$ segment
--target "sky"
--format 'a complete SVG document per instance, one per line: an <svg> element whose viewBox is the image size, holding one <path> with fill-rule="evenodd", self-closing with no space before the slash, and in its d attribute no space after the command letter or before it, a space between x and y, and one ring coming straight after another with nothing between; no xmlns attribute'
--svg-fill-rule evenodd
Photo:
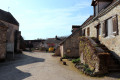
<svg viewBox="0 0 120 80"><path fill-rule="evenodd" d="M89 16L93 14L93 9L91 5L91 1L93 0L0 0L0 9L7 11L8 11L16 18L20 25L19 27L22 35L23 36L25 40L30 40L40 38L46 39L47 38L52 38L56 36L69 36L71 33L72 25L81 25Z"/></svg>

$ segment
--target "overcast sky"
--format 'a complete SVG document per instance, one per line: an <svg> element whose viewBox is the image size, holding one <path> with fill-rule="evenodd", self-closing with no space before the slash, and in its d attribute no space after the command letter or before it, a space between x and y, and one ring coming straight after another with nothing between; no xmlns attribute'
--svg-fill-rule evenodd
<svg viewBox="0 0 120 80"><path fill-rule="evenodd" d="M89 16L93 14L93 10L91 6L91 1L93 0L0 0L0 8L6 11L10 11L20 24L20 30L24 39L30 39L45 38L49 38L57 36L55 35L62 36L66 36L71 34L71 29L72 25L81 25ZM9 10L8 8L9 6Z"/></svg>

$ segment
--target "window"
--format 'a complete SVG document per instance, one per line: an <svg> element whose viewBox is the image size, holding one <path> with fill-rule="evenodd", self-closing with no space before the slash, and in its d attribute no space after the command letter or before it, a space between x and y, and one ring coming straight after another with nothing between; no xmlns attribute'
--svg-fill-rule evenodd
<svg viewBox="0 0 120 80"><path fill-rule="evenodd" d="M99 30L99 35L101 35L101 30L102 30L100 25Z"/></svg>
<svg viewBox="0 0 120 80"><path fill-rule="evenodd" d="M113 24L113 35L115 36L119 34L118 31L119 33L118 26L118 20L117 16L115 16L112 18Z"/></svg>
<svg viewBox="0 0 120 80"><path fill-rule="evenodd" d="M90 28L87 28L87 36L90 36Z"/></svg>
<svg viewBox="0 0 120 80"><path fill-rule="evenodd" d="M86 30L84 28L83 32L83 36L85 36L85 34Z"/></svg>
<svg viewBox="0 0 120 80"><path fill-rule="evenodd" d="M99 15L98 14L98 5L96 5L95 8L95 16Z"/></svg>
<svg viewBox="0 0 120 80"><path fill-rule="evenodd" d="M105 21L103 24L103 36L105 37L109 36L113 36L114 34L114 36L118 35L118 25L117 16L113 16L115 17L112 17L106 20Z"/></svg>

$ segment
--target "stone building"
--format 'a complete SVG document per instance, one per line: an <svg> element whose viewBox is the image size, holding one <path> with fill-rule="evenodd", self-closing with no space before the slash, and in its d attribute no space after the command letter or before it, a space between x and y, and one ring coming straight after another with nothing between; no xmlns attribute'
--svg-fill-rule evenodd
<svg viewBox="0 0 120 80"><path fill-rule="evenodd" d="M89 17L81 26L80 28L76 30L72 30L73 32L69 37L62 42L61 41L60 47L56 52L61 54L61 57L65 56L64 55L68 57L80 57L81 63L86 64L90 67L91 70L95 70L93 71L97 74L102 74L106 73L110 71L120 71L120 61L119 63L120 57L120 46L119 42L120 36L120 0L92 0L92 5L94 8L94 14ZM84 35L86 37L83 37ZM80 37L81 35L82 37Z"/></svg>
<svg viewBox="0 0 120 80"><path fill-rule="evenodd" d="M58 38L57 36L54 38L49 38L45 40L44 45L48 50L50 47L54 47L54 49L56 49L61 41L62 39L63 38Z"/></svg>
<svg viewBox="0 0 120 80"><path fill-rule="evenodd" d="M0 21L5 24L5 26L9 27L8 28L7 33L7 52L14 53L14 52L18 52L20 48L19 49L20 44L19 46L20 42L20 39L19 38L21 34L21 32L19 30L19 25L18 21L14 18L10 12L7 12L0 9Z"/></svg>
<svg viewBox="0 0 120 80"><path fill-rule="evenodd" d="M6 56L6 44L7 38L6 40L7 31L8 27L6 26L5 25L5 24L0 21L0 61L4 60Z"/></svg>
<svg viewBox="0 0 120 80"><path fill-rule="evenodd" d="M79 44L78 46L79 42L79 36L82 36L82 28L79 28L82 26L77 25L73 25L72 28L73 30L72 31L73 33L63 41L60 43L60 49L61 57L65 56L64 55L68 57L79 57ZM76 28L77 28L77 29L76 30ZM75 30L74 31L74 29L75 29Z"/></svg>
<svg viewBox="0 0 120 80"><path fill-rule="evenodd" d="M120 59L120 43L119 45L120 41L119 43L120 35L120 0L94 0L92 1L92 5L94 8L94 14L92 18L82 26L83 34L83 35L91 37L95 37L96 38L100 41L100 43L105 45L110 51L111 49L111 54L112 52L115 57L116 55L116 58Z"/></svg>
<svg viewBox="0 0 120 80"><path fill-rule="evenodd" d="M37 48L38 50L41 46L41 45L45 40L40 39L38 40L25 40L25 47L27 48L31 48L29 47L36 49Z"/></svg>

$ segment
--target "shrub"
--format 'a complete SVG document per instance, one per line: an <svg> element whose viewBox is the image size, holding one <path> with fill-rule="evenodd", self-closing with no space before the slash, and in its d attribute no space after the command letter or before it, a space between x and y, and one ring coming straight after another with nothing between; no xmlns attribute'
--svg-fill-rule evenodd
<svg viewBox="0 0 120 80"><path fill-rule="evenodd" d="M87 68L89 67L88 64L84 64L84 67Z"/></svg>
<svg viewBox="0 0 120 80"><path fill-rule="evenodd" d="M79 63L80 62L80 58L76 59L72 59L72 63Z"/></svg>
<svg viewBox="0 0 120 80"><path fill-rule="evenodd" d="M87 73L91 73L93 71L89 69L91 68L86 68L85 72Z"/></svg>
<svg viewBox="0 0 120 80"><path fill-rule="evenodd" d="M64 53L63 59L67 59L68 58Z"/></svg>
<svg viewBox="0 0 120 80"><path fill-rule="evenodd" d="M95 71L93 71L89 68L88 64L84 64L83 72L84 70L85 74L89 74L89 75L93 73Z"/></svg>

